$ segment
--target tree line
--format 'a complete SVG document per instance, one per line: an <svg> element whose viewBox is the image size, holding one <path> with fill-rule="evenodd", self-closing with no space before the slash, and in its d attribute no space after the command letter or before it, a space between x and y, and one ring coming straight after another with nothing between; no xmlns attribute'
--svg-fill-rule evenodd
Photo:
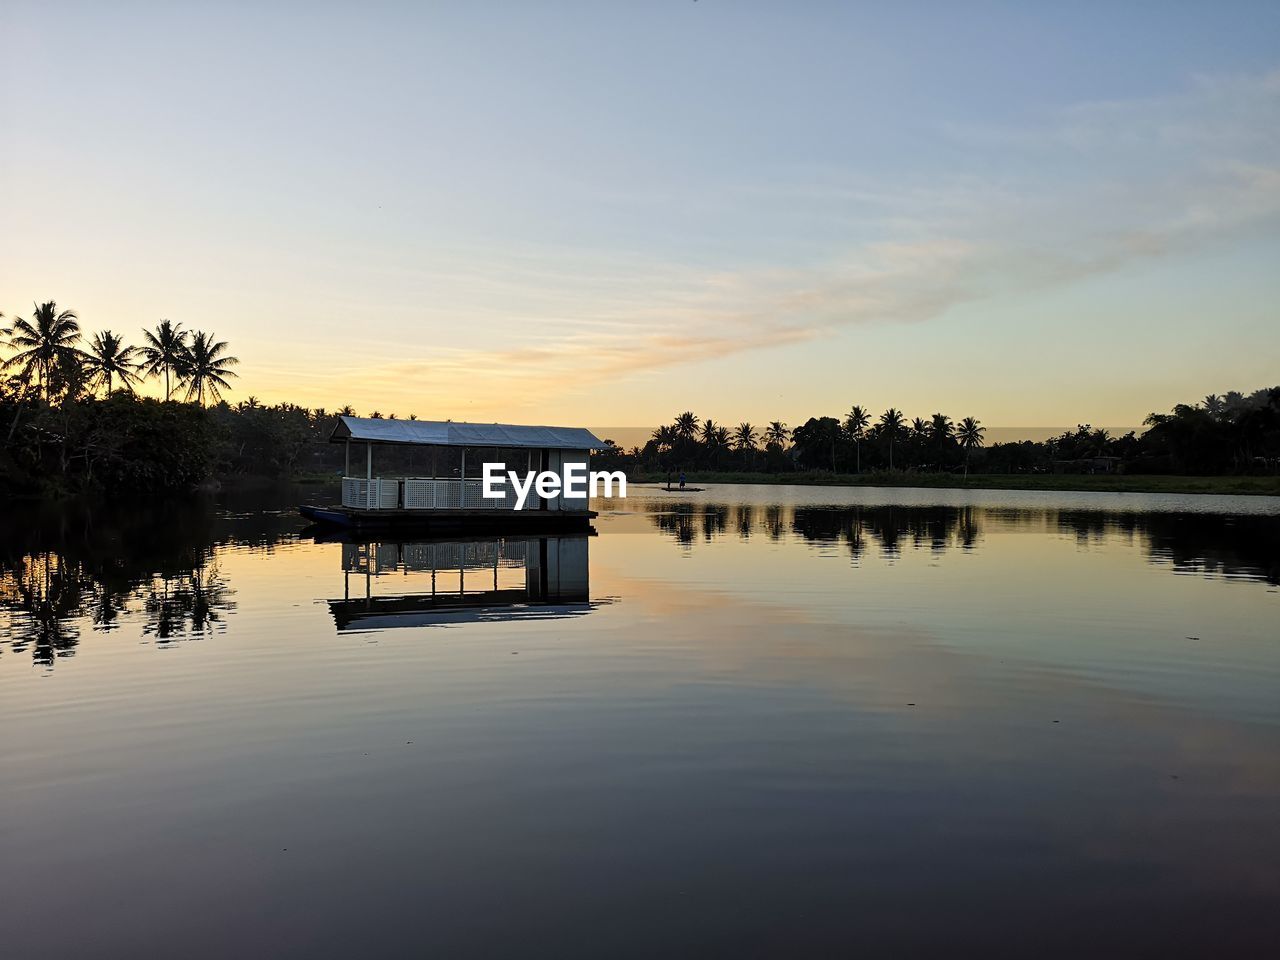
<svg viewBox="0 0 1280 960"><path fill-rule="evenodd" d="M142 493L194 486L208 479L216 468L224 433L205 404L225 405L221 392L230 389L238 359L230 354L228 344L209 331L185 331L182 326L163 319L154 329L143 329L140 344L128 344L124 336L107 328L87 336L76 313L50 301L34 304L30 316L0 317L0 491L9 496L112 488ZM164 401L138 396L138 387L149 377L163 384Z"/></svg>
<svg viewBox="0 0 1280 960"><path fill-rule="evenodd" d="M342 449L327 443L336 415L356 413L349 405L333 411L285 403L265 406L252 396L231 405L226 398L240 362L216 335L164 320L144 331L136 346L111 329L85 335L76 314L50 301L36 304L29 318L0 316L0 494L11 495L105 491L142 494L194 487L220 476L249 475L276 477L334 473L342 468ZM890 407L877 417L856 404L842 417L816 416L793 428L778 420L760 427L744 421L733 428L687 410L655 430L644 446L625 451L608 440L599 455L600 467L658 473L681 471L873 473L877 472L1046 473L1066 465L1073 473L1116 468L1139 474L1280 473L1280 386L1245 394L1233 391L1147 417L1146 432L1115 437L1086 425L1043 442L985 444L985 428L974 416L955 420L942 413L908 419L900 409ZM390 451L382 456L384 469L413 472L412 451ZM139 387L150 379L161 389L162 399L140 396Z"/></svg>
<svg viewBox="0 0 1280 960"><path fill-rule="evenodd" d="M732 428L686 410L670 423L656 428L645 445L624 452L607 440L604 458L635 469L655 471L694 470L742 472L786 472L798 470L823 470L834 473L955 466L966 471L974 451L984 447L986 429L977 418L965 417L958 422L939 412L929 419L908 421L900 409L891 407L874 420L867 409L855 404L843 418L813 417L793 429L778 419L760 427L745 421Z"/></svg>
<svg viewBox="0 0 1280 960"><path fill-rule="evenodd" d="M615 467L660 474L681 471L785 473L799 471L857 474L890 471L1021 474L1060 472L1124 472L1148 474L1239 474L1280 472L1280 386L1245 394L1233 391L1192 404L1177 404L1169 414L1153 413L1144 420L1148 430L1113 437L1109 431L1083 424L1047 440L986 444L986 428L974 417L953 418L943 413L909 419L894 406L875 417L864 407L855 404L844 417L816 416L793 429L776 419L762 428L745 421L733 428L687 410L654 431L644 446L623 450L608 440L602 459Z"/></svg>
<svg viewBox="0 0 1280 960"><path fill-rule="evenodd" d="M164 319L152 330L144 329L142 346L126 345L123 336L109 330L100 331L87 341L73 310L59 310L55 301L34 304L30 320L18 316L7 322L0 313L0 345L8 348L10 355L0 359L0 369L8 376L7 389L21 397L29 394L48 403L100 395L108 398L116 388L132 393L145 376L163 380L165 401L172 399L174 388L185 392L184 400L204 405L207 396L217 402L223 389L231 389L227 378L237 376L233 369L240 361L228 353L228 344L209 332L183 330L181 325Z"/></svg>

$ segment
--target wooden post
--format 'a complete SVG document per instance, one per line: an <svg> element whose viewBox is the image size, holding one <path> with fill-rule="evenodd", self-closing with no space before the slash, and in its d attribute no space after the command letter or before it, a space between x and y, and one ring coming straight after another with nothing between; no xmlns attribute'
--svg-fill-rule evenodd
<svg viewBox="0 0 1280 960"><path fill-rule="evenodd" d="M366 480L366 506L369 510L373 508L372 465L372 442L366 442L367 463Z"/></svg>

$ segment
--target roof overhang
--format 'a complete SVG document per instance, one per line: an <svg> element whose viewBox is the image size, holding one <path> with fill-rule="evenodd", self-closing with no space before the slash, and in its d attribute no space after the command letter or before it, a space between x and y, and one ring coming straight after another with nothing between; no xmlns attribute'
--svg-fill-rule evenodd
<svg viewBox="0 0 1280 960"><path fill-rule="evenodd" d="M354 441L367 443L430 446L457 446L576 450L599 449L604 443L586 428L473 423L446 421L398 420L340 416L330 438L330 442Z"/></svg>

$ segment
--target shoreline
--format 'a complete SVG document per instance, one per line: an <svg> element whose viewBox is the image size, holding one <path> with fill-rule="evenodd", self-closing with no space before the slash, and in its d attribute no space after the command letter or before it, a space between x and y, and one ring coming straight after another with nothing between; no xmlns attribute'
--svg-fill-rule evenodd
<svg viewBox="0 0 1280 960"><path fill-rule="evenodd" d="M973 474L966 478L950 474L924 474L879 472L866 474L796 473L740 473L697 471L686 473L686 483L690 485L712 483L746 485L764 485L902 487L906 488L1144 493L1268 496L1280 497L1280 476L1177 476L1173 475ZM666 476L643 472L628 474L628 484L666 486Z"/></svg>

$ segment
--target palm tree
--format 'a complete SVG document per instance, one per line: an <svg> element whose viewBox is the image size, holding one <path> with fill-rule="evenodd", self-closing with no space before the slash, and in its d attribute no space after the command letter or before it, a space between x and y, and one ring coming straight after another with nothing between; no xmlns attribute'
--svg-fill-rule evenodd
<svg viewBox="0 0 1280 960"><path fill-rule="evenodd" d="M348 416L353 417L356 415L355 410L351 405L347 404L340 408L337 412L337 416Z"/></svg>
<svg viewBox="0 0 1280 960"><path fill-rule="evenodd" d="M187 334L180 325L165 319L159 323L154 332L143 329L145 342L140 352L143 359L143 371L146 376L158 376L163 373L165 384L165 401L171 400L171 375L176 374L181 378L184 374L188 358Z"/></svg>
<svg viewBox="0 0 1280 960"><path fill-rule="evenodd" d="M90 382L95 387L105 385L105 395L110 397L115 377L119 378L124 388L132 392L134 383L139 382L137 371L140 365L136 358L138 351L137 347L123 345L122 337L107 330L96 334L87 354L86 367Z"/></svg>
<svg viewBox="0 0 1280 960"><path fill-rule="evenodd" d="M714 424L709 418L704 425L704 442L710 455L713 467L718 466L720 454L730 446L731 435L728 429ZM706 430L709 424L711 430Z"/></svg>
<svg viewBox="0 0 1280 960"><path fill-rule="evenodd" d="M1097 428L1090 433L1090 441L1093 447L1093 454L1096 456L1104 456L1107 451L1107 446L1111 439L1109 431L1104 428Z"/></svg>
<svg viewBox="0 0 1280 960"><path fill-rule="evenodd" d="M956 431L956 437L960 445L965 451L965 477L967 478L969 470L969 461L971 450L976 447L982 447L984 443L983 435L986 431L975 418L965 417L960 422Z"/></svg>
<svg viewBox="0 0 1280 960"><path fill-rule="evenodd" d="M733 446L740 452L746 455L747 468L753 468L759 436L754 426L748 422L741 422L733 433L732 440Z"/></svg>
<svg viewBox="0 0 1280 960"><path fill-rule="evenodd" d="M1222 397L1215 394L1210 394L1205 397L1203 403L1203 407L1209 415L1215 418L1219 417L1223 411L1224 405Z"/></svg>
<svg viewBox="0 0 1280 960"><path fill-rule="evenodd" d="M215 341L213 334L196 331L192 336L183 370L183 381L187 386L186 400L190 401L194 396L202 407L206 391L217 401L221 400L221 389L232 389L226 378L238 376L231 368L239 363L238 358L226 354L228 344L224 341Z"/></svg>
<svg viewBox="0 0 1280 960"><path fill-rule="evenodd" d="M931 418L929 426L929 433L934 442L940 445L954 436L955 429L950 417L940 413L934 413Z"/></svg>
<svg viewBox="0 0 1280 960"><path fill-rule="evenodd" d="M697 433L699 425L699 418L692 412L686 411L675 418L674 425L678 435L684 439L693 439Z"/></svg>
<svg viewBox="0 0 1280 960"><path fill-rule="evenodd" d="M893 454L897 436L902 430L904 423L904 418L902 412L891 407L882 414L879 423L883 433L887 435L889 440L889 469L894 470Z"/></svg>
<svg viewBox="0 0 1280 960"><path fill-rule="evenodd" d="M76 314L70 310L58 311L54 300L42 304L36 304L31 323L19 317L7 328L10 346L16 350L15 354L4 363L4 368L20 367L19 377L28 385L34 380L47 401L50 396L53 377L57 369L82 358L76 345L80 338L80 330Z"/></svg>
<svg viewBox="0 0 1280 960"><path fill-rule="evenodd" d="M680 436L675 425L665 425L659 427L652 432L651 439L658 444L660 449L670 449L674 447Z"/></svg>
<svg viewBox="0 0 1280 960"><path fill-rule="evenodd" d="M856 458L856 470L860 474L860 446L865 434L866 428L870 421L869 413L859 405L854 405L844 420L844 429L855 444Z"/></svg>
<svg viewBox="0 0 1280 960"><path fill-rule="evenodd" d="M701 439L704 444L711 448L718 431L722 428L710 418L707 418L703 423L701 429Z"/></svg>
<svg viewBox="0 0 1280 960"><path fill-rule="evenodd" d="M791 432L785 423L780 421L771 421L764 433L767 442L776 444L780 447L783 447L790 436Z"/></svg>

